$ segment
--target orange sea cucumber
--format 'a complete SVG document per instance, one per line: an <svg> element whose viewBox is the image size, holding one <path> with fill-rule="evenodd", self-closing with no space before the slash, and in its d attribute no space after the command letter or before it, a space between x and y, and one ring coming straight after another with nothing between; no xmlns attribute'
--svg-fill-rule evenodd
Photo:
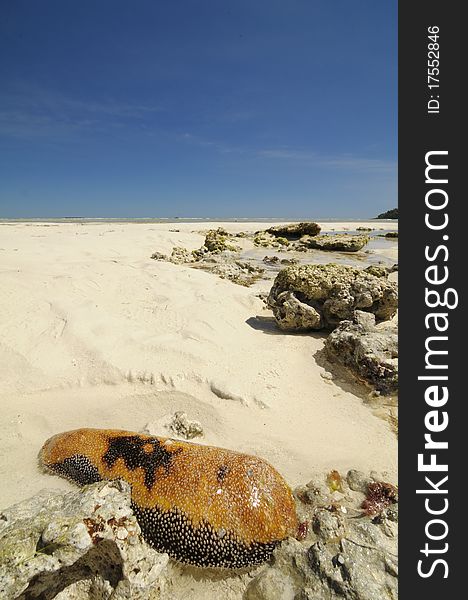
<svg viewBox="0 0 468 600"><path fill-rule="evenodd" d="M290 488L279 473L267 462L257 457L225 449L119 430L80 429L56 435L48 440L41 449L40 460L44 467L81 485L89 484L100 480L123 479L132 486L132 506L146 541L158 551L167 553L176 560L201 567L239 568L258 564L268 559L277 545L284 539L297 533L298 525L294 501Z"/></svg>

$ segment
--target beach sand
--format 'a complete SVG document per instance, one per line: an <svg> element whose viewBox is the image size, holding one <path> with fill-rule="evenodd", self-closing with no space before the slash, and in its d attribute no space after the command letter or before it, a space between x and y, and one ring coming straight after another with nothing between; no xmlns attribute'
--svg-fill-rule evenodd
<svg viewBox="0 0 468 600"><path fill-rule="evenodd" d="M149 258L155 250L169 255L174 245L194 249L203 245L205 229L221 226L232 232L266 229L266 223L0 223L0 399L3 413L0 425L0 509L30 497L43 488L75 489L67 481L39 472L36 456L44 441L57 432L82 427L116 428L170 435L162 425L177 410L202 423L205 436L193 440L259 455L274 464L293 488L335 468L344 475L349 468L377 472L384 480L397 482L397 439L391 425L368 400L368 390L355 382L349 373L338 374L323 358L324 333L294 335L280 332L259 294L268 292L273 280L260 280L248 289L206 272ZM261 567L243 573L202 571L170 561L164 574L164 599L189 598L193 600L241 600L247 585ZM397 260L397 240L374 239L366 251L349 255L318 251L303 258L327 263L336 260L363 267L370 263L391 264ZM395 230L395 224L361 223L322 223L323 231L353 231L358 225ZM258 249L258 261L265 251Z"/></svg>
<svg viewBox="0 0 468 600"><path fill-rule="evenodd" d="M0 224L0 313L0 390L2 417L0 424L0 508L18 502L45 488L72 488L66 481L40 473L35 459L43 441L57 432L82 427L117 428L140 431L149 423L161 435L169 435L157 423L180 409L203 424L205 436L197 441L259 455L272 463L293 487L308 482L313 473L336 469L343 472L350 468L379 471L388 480L396 481L397 440L388 423L374 414L364 402L362 387L354 386L350 378L330 379L321 357L324 334L289 335L276 330L269 311L257 295L260 290L268 291L272 282L261 281L252 288L244 288L200 270L149 259L154 251L169 253L174 245L196 248L203 244L203 230L221 225L230 231L265 229L265 223L26 223ZM375 223L323 223L323 230L380 226ZM382 254L396 260L395 241Z"/></svg>

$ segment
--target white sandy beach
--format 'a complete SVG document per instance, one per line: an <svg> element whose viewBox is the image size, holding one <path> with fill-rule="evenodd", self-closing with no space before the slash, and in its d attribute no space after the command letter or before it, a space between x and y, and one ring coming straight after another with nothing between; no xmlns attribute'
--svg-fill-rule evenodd
<svg viewBox="0 0 468 600"><path fill-rule="evenodd" d="M40 473L35 460L43 441L57 432L82 427L118 428L139 431L152 422L152 433L158 432L158 421L180 409L201 422L206 433L199 443L218 445L262 456L271 462L293 486L308 482L313 473L334 469L344 472L350 468L381 471L391 481L396 480L397 440L388 423L375 416L348 380L330 380L320 358L324 335L288 335L261 325L272 314L255 294L271 285L266 281L247 289L202 271L149 259L154 251L169 253L174 245L197 249L203 242L202 230L222 226L231 231L263 229L266 223L26 223L0 223L0 395L3 415L0 424L0 508L25 499L43 488L72 488L66 481ZM322 223L322 230L379 227L379 223ZM381 250L382 256L396 260L396 243Z"/></svg>

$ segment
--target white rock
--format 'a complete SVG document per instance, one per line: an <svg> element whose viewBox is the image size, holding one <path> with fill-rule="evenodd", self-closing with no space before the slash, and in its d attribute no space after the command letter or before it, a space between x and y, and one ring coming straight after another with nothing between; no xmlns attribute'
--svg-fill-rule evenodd
<svg viewBox="0 0 468 600"><path fill-rule="evenodd" d="M130 486L123 481L100 482L72 492L59 493L54 490L42 492L30 499L4 510L0 515L0 599L17 598L27 589L30 597L40 597L47 590L48 597L69 600L88 598L111 600L154 600L159 597L160 578L169 560L167 554L159 554L147 545L140 536L140 529L130 506Z"/></svg>

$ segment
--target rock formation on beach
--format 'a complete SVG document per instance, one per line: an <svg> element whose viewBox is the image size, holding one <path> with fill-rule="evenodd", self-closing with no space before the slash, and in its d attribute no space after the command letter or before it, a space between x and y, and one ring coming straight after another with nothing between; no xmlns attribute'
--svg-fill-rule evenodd
<svg viewBox="0 0 468 600"><path fill-rule="evenodd" d="M236 244L236 239L243 239L257 247L274 249L279 252L286 251L306 252L310 250L336 251L343 252L356 252L360 250L368 243L369 239L367 235L336 234L332 235L318 235L321 227L315 222L302 222L275 226L252 233L242 232L232 235L225 229L221 227L206 231L204 244L200 248L190 251L186 248L179 246L173 247L170 256L160 252L155 252L151 255L152 259L170 262L174 264L187 264L194 268L198 268L217 275L222 278L247 287L264 277L264 269L257 264L250 257L241 260L241 247ZM278 256L264 258L264 264L292 264L300 261L296 258L280 260Z"/></svg>
<svg viewBox="0 0 468 600"><path fill-rule="evenodd" d="M151 255L151 258L155 260L162 260L170 262L174 264L183 264L193 262L195 260L192 253L191 253L184 247L177 246L173 247L171 255L169 256L159 252L156 252Z"/></svg>
<svg viewBox="0 0 468 600"><path fill-rule="evenodd" d="M246 261L239 261L238 256L239 247L231 243L232 239L227 231L222 228L214 230L208 230L206 234L204 244L198 249L191 251L183 247L173 247L170 257L157 251L150 256L155 260L161 260L177 264L188 264L193 268L197 268L217 275L223 279L227 279L239 285L248 287L263 276L264 268Z"/></svg>
<svg viewBox="0 0 468 600"><path fill-rule="evenodd" d="M81 490L65 493L52 490L42 492L28 500L2 511L0 519L0 596L6 600L16 598L48 598L74 599L97 598L117 600L133 599L138 600L147 600L158 597L159 577L169 561L167 554L157 553L142 540L139 526L131 508L130 485L120 481L96 483Z"/></svg>
<svg viewBox="0 0 468 600"><path fill-rule="evenodd" d="M263 263L271 265L279 265L277 264L286 265L290 265L297 264L299 263L299 259L295 258L285 259L287 258L281 259L275 255L271 256L265 256L263 259Z"/></svg>
<svg viewBox="0 0 468 600"><path fill-rule="evenodd" d="M210 257L194 263L190 266L218 275L222 279L227 279L237 284L245 287L249 287L258 280L262 278L265 271L262 267L251 263L247 261L243 261L231 258L223 257L218 258L214 257Z"/></svg>
<svg viewBox="0 0 468 600"><path fill-rule="evenodd" d="M204 245L200 250L202 254L205 247L208 252L214 253L218 253L226 250L235 252L239 250L238 246L228 242L230 236L228 232L220 227L215 230L208 230L205 237Z"/></svg>
<svg viewBox="0 0 468 600"><path fill-rule="evenodd" d="M365 235L337 234L333 235L303 236L299 241L300 247L297 249L315 249L327 251L356 252L362 249L369 241L369 237Z"/></svg>
<svg viewBox="0 0 468 600"><path fill-rule="evenodd" d="M285 237L273 235L273 234L266 231L259 231L254 234L253 238L253 242L255 246L267 248L274 248L280 250L286 250L290 245L290 241Z"/></svg>
<svg viewBox="0 0 468 600"><path fill-rule="evenodd" d="M266 232L276 237L283 237L289 239L299 239L305 235L312 236L318 235L322 229L316 222L301 222L299 223L294 223L286 225L280 225L271 227L266 230Z"/></svg>
<svg viewBox="0 0 468 600"><path fill-rule="evenodd" d="M325 476L317 476L306 485L297 489L298 509L304 520L304 541L291 539L275 552L273 564L259 573L248 587L245 596L246 600L375 600L386 598L396 600L398 593L397 532L398 510L396 488L389 484L375 480L374 476L350 470L345 479L335 470ZM373 513L367 512L365 506L372 506Z"/></svg>
<svg viewBox="0 0 468 600"><path fill-rule="evenodd" d="M232 243L232 238L225 229L220 227L215 230L207 230L203 245L198 249L190 251L183 247L178 246L174 247L170 256L157 252L153 253L151 257L156 260L165 260L176 264L193 263L201 260L204 258L219 254L223 252L233 252L235 253L239 251L239 247Z"/></svg>
<svg viewBox="0 0 468 600"><path fill-rule="evenodd" d="M396 357L385 333L394 331L393 318L385 321L396 307L396 240L375 237L397 227L383 223L385 230L373 231L368 253L328 253L305 245L312 230L300 237L268 232L275 222L180 222L168 223L19 224L4 226L3 314L1 373L4 434L0 454L0 469L3 473L0 501L0 598L15 600L220 600L375 600L395 598L397 493L396 437L385 412L397 401L383 394L395 383ZM206 567L206 530L198 527L197 505L214 507L228 477L224 462L214 471L201 459L201 468L180 474L180 486L168 485L187 503L200 537L187 535L191 525L180 519L168 547L154 545L154 530L167 538L168 528L150 520L142 499L154 498L150 466L160 459L160 479L169 479L169 450L132 435L90 458L80 450L53 462L75 478L87 470L89 484L81 488L36 470L36 450L54 433L85 425L130 429L169 438L174 449L197 442L263 457L278 468L293 491L289 498L299 519L263 561L237 570ZM236 521L234 528L215 520L214 535L223 540L243 522L251 523L251 505L240 515L229 500L225 513ZM202 567L168 556L181 541L201 548ZM322 224L322 233L347 232L346 240L357 235L356 226L373 226L363 222ZM291 333L279 328L266 302L268 294L279 313L290 309ZM105 467L99 458L105 456L113 475L129 475L128 481L97 481ZM301 310L305 320L319 316L324 329L301 329ZM269 295L276 276L287 266L290 270L282 288L276 280L276 293ZM205 496L190 493L192 477L199 488L210 488ZM272 249L254 245L255 231L265 228L259 235ZM226 544L218 543L215 550L226 559ZM260 494L251 488L251 503L257 503ZM322 266L318 263L340 263L356 267ZM362 380L382 393L369 392ZM171 498L168 511L179 505ZM131 493L138 493L136 510ZM255 488L265 490L264 479Z"/></svg>
<svg viewBox="0 0 468 600"><path fill-rule="evenodd" d="M149 422L141 433L147 433L151 435L161 435L161 433L177 439L191 440L197 437L203 437L204 431L202 424L197 420L193 420L189 418L186 412L182 411L178 411L167 415L156 421Z"/></svg>
<svg viewBox="0 0 468 600"><path fill-rule="evenodd" d="M391 266L393 267L388 267L380 265L371 265L363 270L372 275L379 277L387 277L390 273L398 271L398 266L399 265L395 264Z"/></svg>
<svg viewBox="0 0 468 600"><path fill-rule="evenodd" d="M303 222L276 226L255 232L253 239L254 245L267 248L275 248L279 250L293 250L304 252L310 249L315 249L329 251L356 252L360 250L368 243L369 239L368 235L359 234L355 235L349 234L331 234L319 235L321 228L317 223L311 222Z"/></svg>
<svg viewBox="0 0 468 600"><path fill-rule="evenodd" d="M284 330L305 331L335 328L341 321L352 319L356 310L362 310L373 313L378 320L388 320L397 312L398 292L396 283L391 282L385 277L377 277L363 270L348 266L330 263L326 265L296 265L285 268L277 275L268 298L268 303L274 314L278 326Z"/></svg>
<svg viewBox="0 0 468 600"><path fill-rule="evenodd" d="M0 594L2 598L36 598L70 600L97 598L104 600L169 600L185 597L180 577L174 579L173 563L166 554L155 552L142 538L138 523L132 512L129 485L121 481L95 483L72 492L45 491L2 512L0 516ZM316 475L310 482L295 489L296 506L301 522L298 538L290 538L275 550L272 561L250 570L250 576L244 578L235 598L247 600L379 600L384 597L397 600L397 545L398 495L394 486L381 480L381 475L351 470L345 477L336 471ZM210 584L210 571L198 569L197 578Z"/></svg>
<svg viewBox="0 0 468 600"><path fill-rule="evenodd" d="M353 321L342 321L328 337L325 342L325 350L329 359L334 362L340 363L351 370L358 378L374 386L376 390L384 394L391 394L396 392L398 388L398 337L397 326L392 323L383 328L375 326L375 315L356 310Z"/></svg>

